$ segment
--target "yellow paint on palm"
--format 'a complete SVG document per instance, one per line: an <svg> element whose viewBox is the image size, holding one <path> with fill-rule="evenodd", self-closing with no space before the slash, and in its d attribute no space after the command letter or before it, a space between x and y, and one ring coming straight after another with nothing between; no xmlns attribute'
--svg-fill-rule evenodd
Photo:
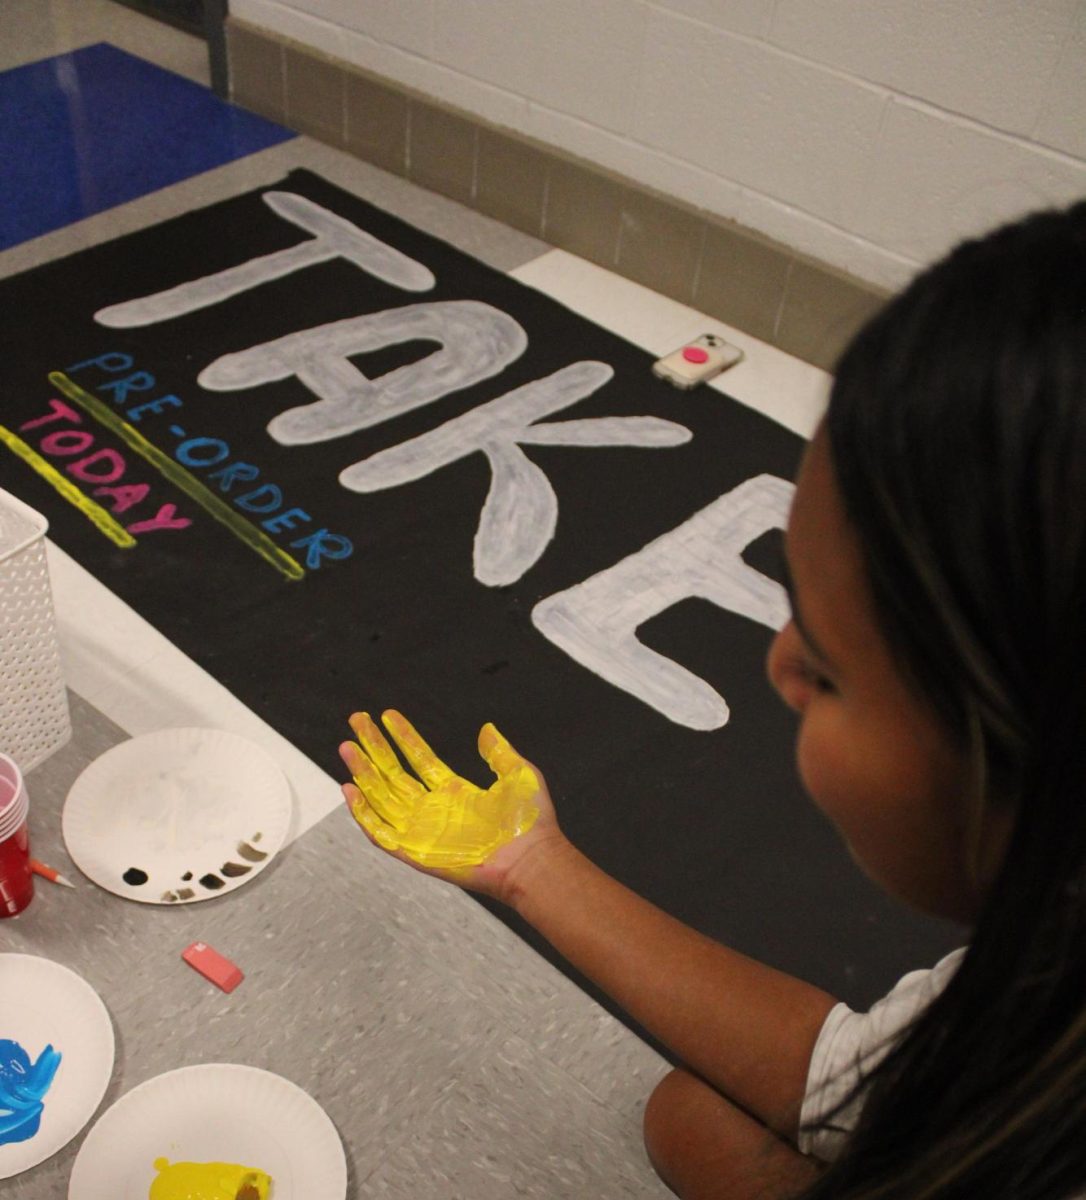
<svg viewBox="0 0 1086 1200"><path fill-rule="evenodd" d="M179 1162L170 1164L166 1158L157 1158L153 1164L158 1173L150 1188L149 1200L235 1200L240 1195L250 1194L255 1200L267 1200L272 1180L265 1172L237 1164L217 1162ZM242 1192L245 1187L251 1189L249 1193Z"/></svg>
<svg viewBox="0 0 1086 1200"><path fill-rule="evenodd" d="M427 868L455 869L484 864L502 846L531 828L540 814L534 801L540 786L537 775L492 724L485 725L479 734L479 751L494 772L497 780L485 790L458 776L439 759L404 716L391 711L383 715L384 724L418 778L404 770L395 752L367 714L356 715L351 723L361 747L352 764L352 774L363 799L354 803L354 816L378 844L389 851L399 851Z"/></svg>

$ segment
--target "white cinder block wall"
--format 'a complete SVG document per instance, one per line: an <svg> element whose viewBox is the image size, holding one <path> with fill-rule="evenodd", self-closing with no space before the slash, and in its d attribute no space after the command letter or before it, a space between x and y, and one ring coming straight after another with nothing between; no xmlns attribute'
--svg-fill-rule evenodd
<svg viewBox="0 0 1086 1200"><path fill-rule="evenodd" d="M1086 197L1086 0L584 0L231 0L232 15L345 60L740 223L875 284L892 289L960 238L1036 207Z"/></svg>

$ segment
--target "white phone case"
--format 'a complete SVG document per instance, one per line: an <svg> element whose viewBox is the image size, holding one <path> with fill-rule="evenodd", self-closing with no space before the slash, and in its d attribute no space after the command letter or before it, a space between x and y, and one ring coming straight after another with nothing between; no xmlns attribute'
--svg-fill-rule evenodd
<svg viewBox="0 0 1086 1200"><path fill-rule="evenodd" d="M716 335L708 333L702 335L655 362L653 366L654 374L679 388L688 389L714 377L743 358L743 351Z"/></svg>

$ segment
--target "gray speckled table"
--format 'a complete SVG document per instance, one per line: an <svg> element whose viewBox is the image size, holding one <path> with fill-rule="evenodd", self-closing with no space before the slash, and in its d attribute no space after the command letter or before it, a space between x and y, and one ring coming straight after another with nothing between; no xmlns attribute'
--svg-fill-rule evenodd
<svg viewBox="0 0 1086 1200"><path fill-rule="evenodd" d="M64 849L59 818L68 789L85 765L127 735L92 706L72 694L73 740L29 775L34 852L77 882L75 891L38 881L35 900L21 916L0 923L0 949L51 957L79 973L99 992L112 1017L118 1041L114 1074L99 1113L138 1083L177 1066L207 1062L240 1062L277 1072L312 1094L340 1132L348 1162L348 1197L666 1196L641 1148L639 1115L645 1096L666 1068L660 1059L470 898L402 867L371 849L341 807L288 846L259 876L232 894L181 907L136 904L101 890L79 873ZM47 1200L67 1196L67 1180L85 1131L50 1159L2 1184L10 1200ZM181 962L180 951L196 939L208 942L242 966L246 980L227 996Z"/></svg>

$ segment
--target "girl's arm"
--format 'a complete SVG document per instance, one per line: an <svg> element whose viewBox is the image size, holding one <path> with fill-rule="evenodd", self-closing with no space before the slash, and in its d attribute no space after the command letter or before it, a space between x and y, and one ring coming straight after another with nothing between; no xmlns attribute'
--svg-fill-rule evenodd
<svg viewBox="0 0 1086 1200"><path fill-rule="evenodd" d="M486 791L450 772L400 713L387 712L382 719L418 778L405 771L379 729L366 714L354 714L350 722L359 742L344 743L339 751L355 782L343 786L348 806L372 842L415 868L509 904L567 959L709 1084L778 1133L794 1139L812 1050L822 1023L835 1001L821 990L739 954L685 926L607 875L575 848L561 832L542 776L489 724L480 733L479 750L498 778Z"/></svg>
<svg viewBox="0 0 1086 1200"><path fill-rule="evenodd" d="M695 1072L730 1099L783 1136L795 1139L810 1059L818 1033L835 1000L819 989L731 950L674 919L606 874L561 836L543 841L520 860L509 879L508 902L567 959Z"/></svg>

